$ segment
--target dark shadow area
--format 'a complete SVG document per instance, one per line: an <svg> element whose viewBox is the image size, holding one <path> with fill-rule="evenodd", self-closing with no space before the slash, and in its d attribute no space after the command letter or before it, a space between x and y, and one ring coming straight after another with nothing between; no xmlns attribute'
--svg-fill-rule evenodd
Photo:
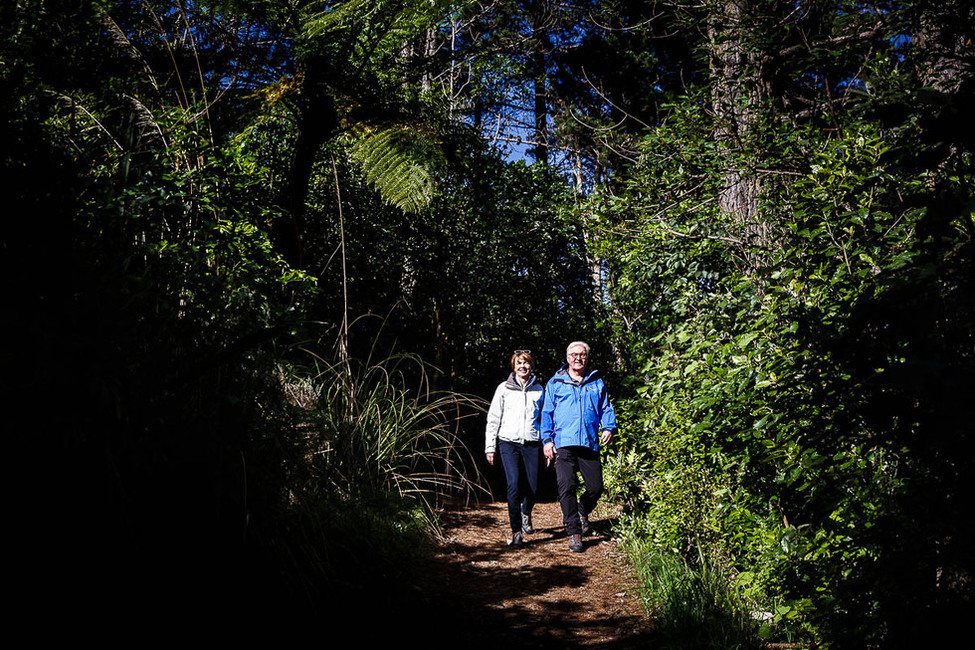
<svg viewBox="0 0 975 650"><path fill-rule="evenodd" d="M422 611L435 611L440 622L433 647L492 648L569 648L592 643L594 635L603 635L612 628L614 639L599 644L600 648L623 649L652 647L652 637L641 617L628 616L588 619L581 615L579 603L558 600L558 589L585 589L591 577L591 570L562 561L558 555L566 551L561 545L566 536L562 527L541 526L526 539L526 548L541 545L551 546L554 552L548 561L511 570L499 568L503 554L518 552L509 550L502 545L452 544L450 552L464 557L464 563L431 560L427 584L418 591L424 595L415 603ZM497 533L497 521L489 516L463 514L463 527L482 530L486 536ZM583 539L588 553L599 543L607 539L613 521L601 520L593 524L593 535ZM521 605L511 606L511 602L530 602L530 597L553 593L551 602L540 612ZM447 527L457 523L448 514ZM505 602L510 604L503 609L497 609Z"/></svg>

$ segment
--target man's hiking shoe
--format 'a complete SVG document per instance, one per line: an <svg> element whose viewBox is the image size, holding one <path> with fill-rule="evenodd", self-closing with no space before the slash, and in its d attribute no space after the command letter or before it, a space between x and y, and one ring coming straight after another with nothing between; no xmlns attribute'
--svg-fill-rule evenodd
<svg viewBox="0 0 975 650"><path fill-rule="evenodd" d="M522 519L522 531L526 534L533 534L535 531L533 527L532 522L531 515L529 514L522 513L521 517Z"/></svg>
<svg viewBox="0 0 975 650"><path fill-rule="evenodd" d="M581 535L577 534L569 535L569 549L573 552L580 553L584 551L583 542L582 544Z"/></svg>
<svg viewBox="0 0 975 650"><path fill-rule="evenodd" d="M591 533L591 527L587 515L580 512L579 516L581 527L581 533L584 537Z"/></svg>
<svg viewBox="0 0 975 650"><path fill-rule="evenodd" d="M509 543L509 548L516 549L520 549L524 547L524 542L523 535L521 531L517 531L513 533L512 538Z"/></svg>

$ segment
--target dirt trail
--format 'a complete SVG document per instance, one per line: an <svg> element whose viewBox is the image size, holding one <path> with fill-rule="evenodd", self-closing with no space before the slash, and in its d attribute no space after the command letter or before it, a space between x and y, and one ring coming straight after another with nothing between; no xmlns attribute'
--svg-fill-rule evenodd
<svg viewBox="0 0 975 650"><path fill-rule="evenodd" d="M646 622L637 593L637 582L609 532L611 521L598 509L592 518L594 534L585 538L585 553L570 553L557 502L539 502L533 516L536 533L526 536L526 546L519 550L508 549L507 507L502 501L465 507L453 507L444 513L445 541L438 547L426 595L438 601L443 615L442 644L458 648L642 648L651 647Z"/></svg>

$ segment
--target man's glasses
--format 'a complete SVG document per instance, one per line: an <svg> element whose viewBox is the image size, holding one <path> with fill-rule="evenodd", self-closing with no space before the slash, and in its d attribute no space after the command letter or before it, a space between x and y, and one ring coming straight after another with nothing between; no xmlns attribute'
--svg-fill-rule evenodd
<svg viewBox="0 0 975 650"><path fill-rule="evenodd" d="M574 359L583 359L588 357L587 353L570 353L567 357Z"/></svg>

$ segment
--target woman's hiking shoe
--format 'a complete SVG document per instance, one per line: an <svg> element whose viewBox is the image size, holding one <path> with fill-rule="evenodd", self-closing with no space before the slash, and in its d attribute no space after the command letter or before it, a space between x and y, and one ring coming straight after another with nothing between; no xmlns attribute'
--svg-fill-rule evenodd
<svg viewBox="0 0 975 650"><path fill-rule="evenodd" d="M521 517L522 519L522 531L526 534L533 534L535 531L533 527L532 522L531 515L529 514L522 513Z"/></svg>
<svg viewBox="0 0 975 650"><path fill-rule="evenodd" d="M569 535L569 547L570 551L580 553L584 551L583 542L582 544L581 535L577 534Z"/></svg>
<svg viewBox="0 0 975 650"><path fill-rule="evenodd" d="M524 547L524 543L523 534L520 530L513 533L512 538L509 543L509 548L516 549L520 549Z"/></svg>

